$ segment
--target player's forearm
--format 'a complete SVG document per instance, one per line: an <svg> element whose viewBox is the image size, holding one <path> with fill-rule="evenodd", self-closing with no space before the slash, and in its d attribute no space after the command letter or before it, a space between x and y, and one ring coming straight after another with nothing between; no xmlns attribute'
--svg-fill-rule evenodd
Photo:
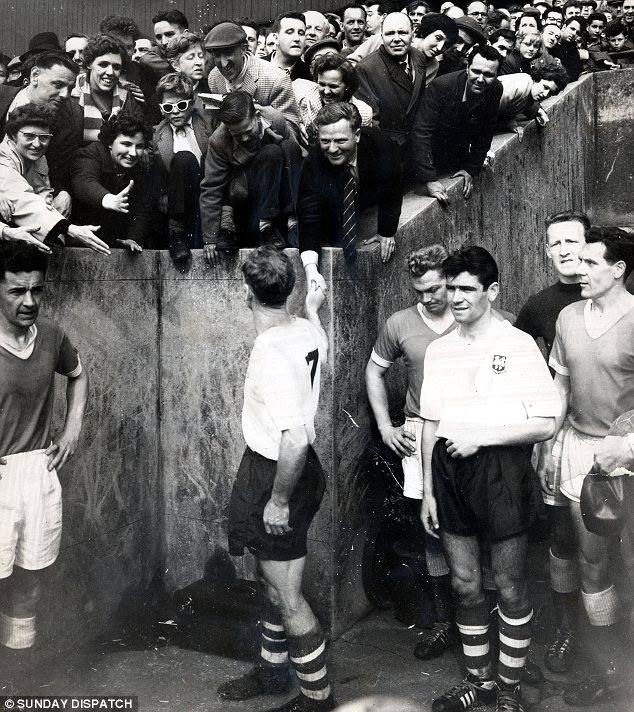
<svg viewBox="0 0 634 712"><path fill-rule="evenodd" d="M383 375L371 359L367 364L365 374L366 386L368 397L379 431L391 425L391 421L389 413L388 397Z"/></svg>
<svg viewBox="0 0 634 712"><path fill-rule="evenodd" d="M484 432L482 446L509 446L531 444L548 440L554 436L556 419L552 417L533 417L522 423L499 426L488 426Z"/></svg>
<svg viewBox="0 0 634 712"><path fill-rule="evenodd" d="M67 406L67 410L64 428L65 431L73 430L78 434L81 430L88 396L89 386L89 378L85 368L77 378L69 378L66 391Z"/></svg>
<svg viewBox="0 0 634 712"><path fill-rule="evenodd" d="M318 311L307 307L305 310L307 320L319 331L326 343L328 343L328 337L325 330L322 325L319 315Z"/></svg>
<svg viewBox="0 0 634 712"><path fill-rule="evenodd" d="M436 433L438 422L436 421L425 420L424 422L421 440L421 459L423 466L423 497L433 496L432 463L432 453L435 445L438 439Z"/></svg>
<svg viewBox="0 0 634 712"><path fill-rule="evenodd" d="M301 427L283 431L276 473L271 498L280 506L287 505L304 467L309 444L305 428Z"/></svg>

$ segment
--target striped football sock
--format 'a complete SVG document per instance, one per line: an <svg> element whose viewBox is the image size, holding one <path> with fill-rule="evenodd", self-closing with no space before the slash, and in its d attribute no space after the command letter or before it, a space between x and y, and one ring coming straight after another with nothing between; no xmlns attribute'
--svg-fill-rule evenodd
<svg viewBox="0 0 634 712"><path fill-rule="evenodd" d="M488 632L489 624L489 612L487 603L483 602L474 607L459 606L456 613L456 623L459 631L462 644L466 668L471 675L482 680L491 680L491 667Z"/></svg>
<svg viewBox="0 0 634 712"><path fill-rule="evenodd" d="M270 603L261 614L261 641L260 662L263 666L277 668L285 668L288 663L288 651L286 635L281 616L275 607Z"/></svg>
<svg viewBox="0 0 634 712"><path fill-rule="evenodd" d="M326 700L330 695L331 691L327 673L325 657L325 639L319 624L315 629L301 636L289 636L288 642L289 646L290 661L298 677L302 695L315 700Z"/></svg>
<svg viewBox="0 0 634 712"><path fill-rule="evenodd" d="M500 688L514 690L519 684L521 672L525 664L527 658L531 640L531 625L533 614L532 608L527 608L521 611L510 613L498 606L499 624L499 647L498 684Z"/></svg>

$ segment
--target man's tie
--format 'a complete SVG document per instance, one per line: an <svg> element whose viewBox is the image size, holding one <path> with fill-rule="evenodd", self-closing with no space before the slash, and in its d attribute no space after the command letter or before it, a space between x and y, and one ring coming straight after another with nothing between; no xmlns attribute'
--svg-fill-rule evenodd
<svg viewBox="0 0 634 712"><path fill-rule="evenodd" d="M409 64L407 60L402 60L399 64L405 73L407 77L411 80L412 76Z"/></svg>
<svg viewBox="0 0 634 712"><path fill-rule="evenodd" d="M351 272L355 268L357 259L356 238L357 234L356 225L355 198L356 200L356 182L354 170L352 166L347 166L346 171L346 182L344 188L343 211L343 233L342 238L344 255L347 267Z"/></svg>

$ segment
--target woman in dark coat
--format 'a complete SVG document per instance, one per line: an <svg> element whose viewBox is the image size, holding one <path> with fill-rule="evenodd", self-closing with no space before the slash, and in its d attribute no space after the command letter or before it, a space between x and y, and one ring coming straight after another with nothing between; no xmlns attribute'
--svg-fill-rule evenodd
<svg viewBox="0 0 634 712"><path fill-rule="evenodd" d="M151 129L141 117L123 112L111 118L102 125L98 142L91 143L78 151L73 162L72 179L73 199L73 216L78 219L90 216L90 221L101 226L98 236L109 245L124 247L134 252L141 251L148 241L152 225L152 181L142 165L141 158L151 139Z"/></svg>

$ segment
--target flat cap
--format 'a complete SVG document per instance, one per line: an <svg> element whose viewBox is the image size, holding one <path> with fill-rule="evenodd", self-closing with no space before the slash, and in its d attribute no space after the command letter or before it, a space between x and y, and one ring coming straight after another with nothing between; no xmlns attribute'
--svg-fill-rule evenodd
<svg viewBox="0 0 634 712"><path fill-rule="evenodd" d="M472 16L463 16L455 19L455 22L458 27L472 36L478 44L487 44L487 39L486 34L478 22Z"/></svg>
<svg viewBox="0 0 634 712"><path fill-rule="evenodd" d="M316 52L325 48L332 48L335 53L340 53L342 49L341 44L339 41L333 38L325 38L327 39L319 40L305 50L304 57L305 63L310 66L310 64Z"/></svg>
<svg viewBox="0 0 634 712"><path fill-rule="evenodd" d="M217 49L233 47L246 42L247 38L246 33L240 25L230 22L222 22L211 29L205 38L203 46L207 49Z"/></svg>

